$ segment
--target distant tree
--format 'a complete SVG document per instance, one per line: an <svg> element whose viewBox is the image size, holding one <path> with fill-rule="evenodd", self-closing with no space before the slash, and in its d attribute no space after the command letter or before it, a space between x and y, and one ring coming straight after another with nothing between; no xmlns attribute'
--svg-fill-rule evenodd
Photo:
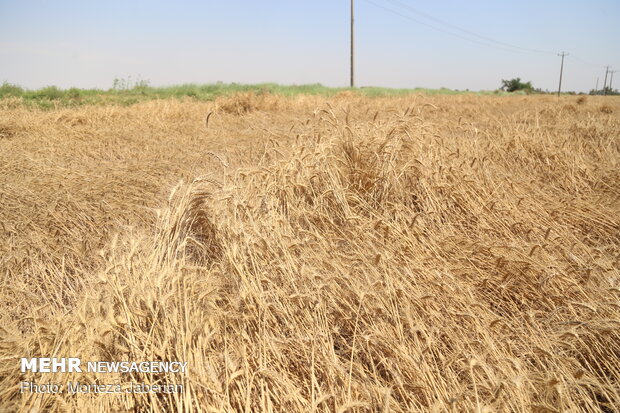
<svg viewBox="0 0 620 413"><path fill-rule="evenodd" d="M502 85L500 89L504 91L511 92L520 91L524 91L528 93L532 92L534 89L532 85L531 81L526 82L522 82L520 78L514 78L516 79L506 80L502 79Z"/></svg>

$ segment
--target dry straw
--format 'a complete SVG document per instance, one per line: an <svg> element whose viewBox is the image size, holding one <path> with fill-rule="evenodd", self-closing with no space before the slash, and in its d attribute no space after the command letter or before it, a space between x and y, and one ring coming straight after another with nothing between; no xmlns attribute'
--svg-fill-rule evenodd
<svg viewBox="0 0 620 413"><path fill-rule="evenodd" d="M0 361L0 406L7 411L275 411L299 412L556 411L613 412L620 404L620 172L620 100L599 98L554 100L546 97L440 97L364 98L352 93L331 98L240 95L212 103L155 101L124 108L108 106L39 111L6 104L0 119L0 270L3 278ZM36 356L76 356L86 360L187 360L190 373L124 376L59 374L33 378L48 381L182 383L184 394L132 394L89 396L19 394L18 358Z"/></svg>

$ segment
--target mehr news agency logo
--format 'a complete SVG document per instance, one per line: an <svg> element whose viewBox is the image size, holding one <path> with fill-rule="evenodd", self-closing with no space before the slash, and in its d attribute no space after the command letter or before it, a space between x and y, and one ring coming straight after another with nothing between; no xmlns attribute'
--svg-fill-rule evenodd
<svg viewBox="0 0 620 413"><path fill-rule="evenodd" d="M181 374L187 372L187 362L173 361L142 361L138 362L122 361L89 361L84 364L76 357L62 358L39 357L41 358L20 358L20 372L25 373L80 373L84 372L99 373L118 373L122 374L143 373L164 373ZM80 393L181 393L185 390L182 383L160 383L152 384L131 382L127 383L111 383L107 384L93 383L83 383L79 381L68 381L64 384L58 383L37 383L33 381L21 381L20 386L20 393L46 393L57 394L66 392L71 394Z"/></svg>

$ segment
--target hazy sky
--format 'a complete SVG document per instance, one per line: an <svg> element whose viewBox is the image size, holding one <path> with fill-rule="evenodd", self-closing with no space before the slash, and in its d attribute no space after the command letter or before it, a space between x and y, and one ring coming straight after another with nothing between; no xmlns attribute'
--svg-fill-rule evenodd
<svg viewBox="0 0 620 413"><path fill-rule="evenodd" d="M285 84L320 83L331 86L347 86L349 79L349 0L179 1L0 0L0 79L34 89L48 85L110 88L114 78L141 77L155 86L188 83L238 82L242 83L275 82ZM506 1L490 0L356 0L356 84L362 86L449 88L478 90L499 88L502 79L520 77L543 89L557 90L560 62L557 53L564 50L571 54L565 60L563 90L587 91L595 87L597 76L601 88L607 64L620 70L620 0L565 1L533 0ZM531 52L491 42L485 39L544 52ZM620 71L614 80L616 88L620 88Z"/></svg>

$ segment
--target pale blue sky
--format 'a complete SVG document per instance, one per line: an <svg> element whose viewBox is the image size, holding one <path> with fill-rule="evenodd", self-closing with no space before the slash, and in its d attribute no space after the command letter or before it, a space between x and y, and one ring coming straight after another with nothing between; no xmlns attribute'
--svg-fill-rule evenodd
<svg viewBox="0 0 620 413"><path fill-rule="evenodd" d="M349 73L349 0L181 1L0 0L0 80L34 88L50 85L110 88L115 77L141 77L156 86L189 83L237 82L242 83L273 82L285 84L320 83L331 86L347 86ZM362 86L450 88L478 90L499 88L502 79L517 77L532 81L535 87L553 90L557 88L560 60L556 53L565 50L571 54L565 61L563 89L585 91L594 88L597 76L601 88L606 64L620 70L620 0L569 1L413 0L356 0L356 84ZM545 51L550 53L529 52L487 41L482 37L523 48ZM614 80L616 88L620 88L620 71Z"/></svg>

